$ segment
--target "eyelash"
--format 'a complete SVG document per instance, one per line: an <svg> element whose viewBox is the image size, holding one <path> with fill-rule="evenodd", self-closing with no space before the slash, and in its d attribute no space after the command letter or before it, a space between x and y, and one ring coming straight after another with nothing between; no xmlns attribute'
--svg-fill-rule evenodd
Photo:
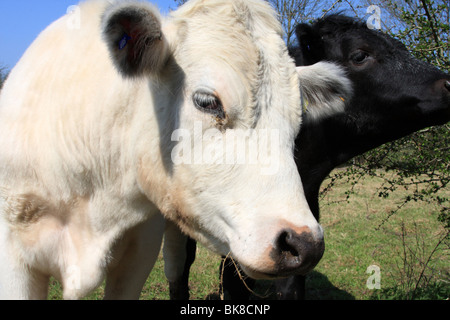
<svg viewBox="0 0 450 320"><path fill-rule="evenodd" d="M225 118L225 114L224 111L223 106L219 98L212 94L203 92L196 92L193 96L193 100L195 107L201 111L205 112L210 113L221 118Z"/></svg>

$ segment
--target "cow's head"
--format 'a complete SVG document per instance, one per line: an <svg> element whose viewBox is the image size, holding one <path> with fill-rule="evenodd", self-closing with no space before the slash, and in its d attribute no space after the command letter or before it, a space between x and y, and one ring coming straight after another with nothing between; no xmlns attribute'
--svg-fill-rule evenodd
<svg viewBox="0 0 450 320"><path fill-rule="evenodd" d="M442 124L450 120L450 76L432 66L414 58L399 41L379 31L369 29L364 23L342 15L332 15L319 20L312 25L302 24L298 26L296 32L300 47L293 54L298 65L310 65L322 61L334 62L343 69L352 83L353 91L352 98L346 101L345 114L335 117L335 121L341 121L348 130L354 130L354 135L360 137L368 149L377 145L390 141L428 126Z"/></svg>
<svg viewBox="0 0 450 320"><path fill-rule="evenodd" d="M159 135L148 148L160 148L160 160L152 158L150 149L140 160L140 184L147 197L157 204L166 217L173 220L187 233L218 253L225 255L231 253L251 277L266 277L304 273L316 265L324 252L323 231L312 215L306 202L293 156L294 140L298 133L301 120L299 83L294 63L289 56L281 37L281 30L272 9L263 1L195 1L185 4L164 22L153 7L143 3L124 2L111 6L103 16L103 34L118 71L130 81L149 81L149 113L158 117ZM156 169L163 169L164 173L155 173Z"/></svg>

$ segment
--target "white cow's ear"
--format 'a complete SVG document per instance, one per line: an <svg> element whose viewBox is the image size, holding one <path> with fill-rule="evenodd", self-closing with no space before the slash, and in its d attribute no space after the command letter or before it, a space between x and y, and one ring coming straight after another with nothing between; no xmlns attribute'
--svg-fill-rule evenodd
<svg viewBox="0 0 450 320"><path fill-rule="evenodd" d="M297 67L297 72L299 77L302 103L303 110L306 114L305 119L314 121L338 113L344 112L345 108L345 103L351 98L352 92L352 85L345 72L342 68L335 64L328 62L320 62L313 65L304 67Z"/></svg>
<svg viewBox="0 0 450 320"><path fill-rule="evenodd" d="M162 32L161 23L161 17L159 11L154 7L148 3L136 2L120 2L107 9L102 18L102 32L115 65L124 76L134 77L151 74L160 71L165 64L169 55L169 47L167 41Z"/></svg>

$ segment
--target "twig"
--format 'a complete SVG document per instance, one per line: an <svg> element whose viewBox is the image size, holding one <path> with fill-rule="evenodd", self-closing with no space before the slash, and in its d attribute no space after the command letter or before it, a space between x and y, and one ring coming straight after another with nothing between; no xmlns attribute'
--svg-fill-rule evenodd
<svg viewBox="0 0 450 320"><path fill-rule="evenodd" d="M424 9L427 17L429 21L433 36L437 46L438 45L439 45L441 41L441 40L436 30L433 22L433 18L429 12L427 4L425 0L421 0ZM440 58L444 57L443 56L441 50L437 50L437 52Z"/></svg>
<svg viewBox="0 0 450 320"><path fill-rule="evenodd" d="M416 291L424 275L425 271L428 266L429 262L430 262L432 257L437 250L440 246L443 241L448 238L449 232L448 230L447 232L438 242L428 257L427 261L425 262L418 279L416 283L415 287L412 293L412 300L414 299Z"/></svg>
<svg viewBox="0 0 450 320"><path fill-rule="evenodd" d="M336 0L331 6L330 8L325 11L324 12L322 16L319 18L321 19L332 10L333 10L336 5L341 2L343 1L341 0Z"/></svg>
<svg viewBox="0 0 450 320"><path fill-rule="evenodd" d="M239 269L239 267L236 263L231 255L230 251L225 258L226 261L229 257L230 259L235 267L235 268L240 279L248 291L252 293L254 295L261 299L264 299L269 297L269 295L266 291L266 295L262 295L258 294L251 289L247 284ZM223 263L221 273L221 280L220 278L221 283L222 291L220 294L220 299L224 301L223 282L223 278L225 263Z"/></svg>

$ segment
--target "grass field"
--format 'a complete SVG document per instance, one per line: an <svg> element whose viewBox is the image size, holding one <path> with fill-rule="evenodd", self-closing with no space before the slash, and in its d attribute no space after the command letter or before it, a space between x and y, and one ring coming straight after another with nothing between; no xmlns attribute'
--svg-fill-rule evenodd
<svg viewBox="0 0 450 320"><path fill-rule="evenodd" d="M321 201L321 223L325 230L326 251L318 266L307 276L307 299L406 299L408 293L415 289L419 278L421 284L429 282L427 289L422 289L420 284L415 291L415 299L448 299L450 295L450 270L449 243L443 243L433 252L439 240L447 232L437 220L438 209L425 202L410 202L388 220L389 213L398 206L401 197L406 191L398 191L385 199L379 198L375 191L382 182L376 178L367 177L354 186L356 192L347 201L345 192L351 187L345 181L337 182ZM219 257L200 247L197 252L197 258L191 270L190 284L192 300L219 299ZM169 299L168 286L165 279L163 270L164 264L160 256L141 294L141 299L160 300ZM366 272L369 266L376 266L379 270L380 289L369 289L366 282L374 274ZM270 299L270 282L259 282L256 292ZM49 299L61 299L61 291L56 281L52 281ZM101 287L87 299L101 299L104 291ZM448 187L442 196L450 198L450 191Z"/></svg>

